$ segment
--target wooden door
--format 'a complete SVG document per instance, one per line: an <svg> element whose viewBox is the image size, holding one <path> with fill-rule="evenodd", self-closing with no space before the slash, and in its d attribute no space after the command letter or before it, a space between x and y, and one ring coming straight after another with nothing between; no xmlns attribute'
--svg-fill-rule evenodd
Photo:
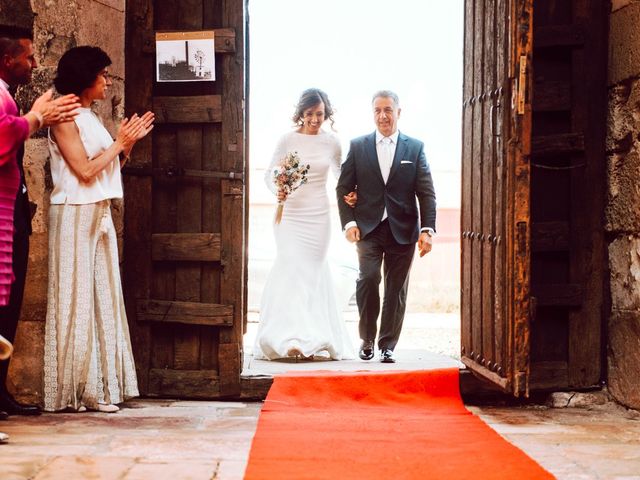
<svg viewBox="0 0 640 480"><path fill-rule="evenodd" d="M461 316L462 361L472 371L517 396L528 394L530 334L530 249L529 160L531 141L532 0L465 0L465 31L463 105L462 208L461 220L462 240Z"/></svg>
<svg viewBox="0 0 640 480"><path fill-rule="evenodd" d="M214 398L239 395L240 391L246 274L245 244L246 236L245 213L245 61L244 56L245 34L244 0L129 0L127 4L126 95L126 114L153 110L156 115L156 126L151 136L135 148L130 165L124 171L125 198L124 291L140 387L142 395L188 398ZM215 82L155 83L155 31L195 31L215 30Z"/></svg>
<svg viewBox="0 0 640 480"><path fill-rule="evenodd" d="M607 44L610 2L594 0L576 0L561 2L554 0L534 0L533 65L532 139L531 156L531 290L533 310L531 340L531 389L573 389L597 386L603 378L602 347L607 271L604 218L607 170L605 146L607 93Z"/></svg>

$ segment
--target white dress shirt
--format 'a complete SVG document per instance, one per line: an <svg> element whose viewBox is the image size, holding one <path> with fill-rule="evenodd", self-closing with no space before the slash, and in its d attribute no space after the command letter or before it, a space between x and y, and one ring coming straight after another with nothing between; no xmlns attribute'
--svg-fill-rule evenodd
<svg viewBox="0 0 640 480"><path fill-rule="evenodd" d="M387 183L390 171L395 154L399 132L397 129L391 136L387 137L384 136L376 129L376 148L380 170L385 184ZM386 206L381 219L381 222L387 218Z"/></svg>
<svg viewBox="0 0 640 480"><path fill-rule="evenodd" d="M380 132L376 130L376 147L379 165L384 180L386 185L395 154L399 135L399 131L397 129L390 137L384 137Z"/></svg>
<svg viewBox="0 0 640 480"><path fill-rule="evenodd" d="M387 182L395 154L399 133L397 129L391 136L386 137L376 129L376 148L379 166L385 185ZM346 233L351 227L355 227L358 225L354 220L346 224L343 231ZM387 217L387 212L385 206L380 222L384 221Z"/></svg>

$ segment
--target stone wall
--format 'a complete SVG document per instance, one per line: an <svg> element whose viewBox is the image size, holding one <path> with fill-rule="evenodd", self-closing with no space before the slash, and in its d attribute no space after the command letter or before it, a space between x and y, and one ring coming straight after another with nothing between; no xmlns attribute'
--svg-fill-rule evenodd
<svg viewBox="0 0 640 480"><path fill-rule="evenodd" d="M640 27L640 0L613 0L610 26L609 65L609 101L607 133L608 175L608 200L606 212L606 228L609 238L609 255L611 302L612 309L608 321L608 343L607 347L608 381L610 392L620 402L631 407L640 408Z"/></svg>
<svg viewBox="0 0 640 480"><path fill-rule="evenodd" d="M51 85L58 59L70 47L82 45L97 45L108 53L113 62L110 71L115 78L107 99L99 104L96 109L112 134L124 111L123 93L125 0L0 0L0 23L26 25L33 19L36 58L39 64L31 85L18 91L18 101L25 109L41 93ZM9 387L22 399L39 402L42 394L43 346L47 288L47 245L48 241L47 222L51 181L45 132L41 132L27 143L25 159L26 177L31 201L38 205L33 224L34 231L30 244L29 266L21 322L19 326L9 377ZM114 219L121 238L122 226L122 204L118 203L114 208Z"/></svg>

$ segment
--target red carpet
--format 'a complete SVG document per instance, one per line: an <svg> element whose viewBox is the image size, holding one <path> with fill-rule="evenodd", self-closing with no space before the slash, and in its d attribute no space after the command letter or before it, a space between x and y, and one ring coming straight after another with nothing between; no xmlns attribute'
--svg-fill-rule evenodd
<svg viewBox="0 0 640 480"><path fill-rule="evenodd" d="M342 480L453 479L494 479L529 480L554 478L523 452L506 441L480 419L464 408L459 393L457 369L428 371L396 372L311 372L276 376L263 408L253 442L245 478L249 480L324 479Z"/></svg>

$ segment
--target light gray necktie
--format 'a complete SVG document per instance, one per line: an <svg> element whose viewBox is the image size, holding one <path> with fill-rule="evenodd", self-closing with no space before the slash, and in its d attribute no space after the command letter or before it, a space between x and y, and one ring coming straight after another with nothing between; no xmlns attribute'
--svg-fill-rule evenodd
<svg viewBox="0 0 640 480"><path fill-rule="evenodd" d="M380 168L384 182L386 183L389 175L392 162L391 153L391 144L392 140L388 137L384 137L381 141L380 156L379 160Z"/></svg>

